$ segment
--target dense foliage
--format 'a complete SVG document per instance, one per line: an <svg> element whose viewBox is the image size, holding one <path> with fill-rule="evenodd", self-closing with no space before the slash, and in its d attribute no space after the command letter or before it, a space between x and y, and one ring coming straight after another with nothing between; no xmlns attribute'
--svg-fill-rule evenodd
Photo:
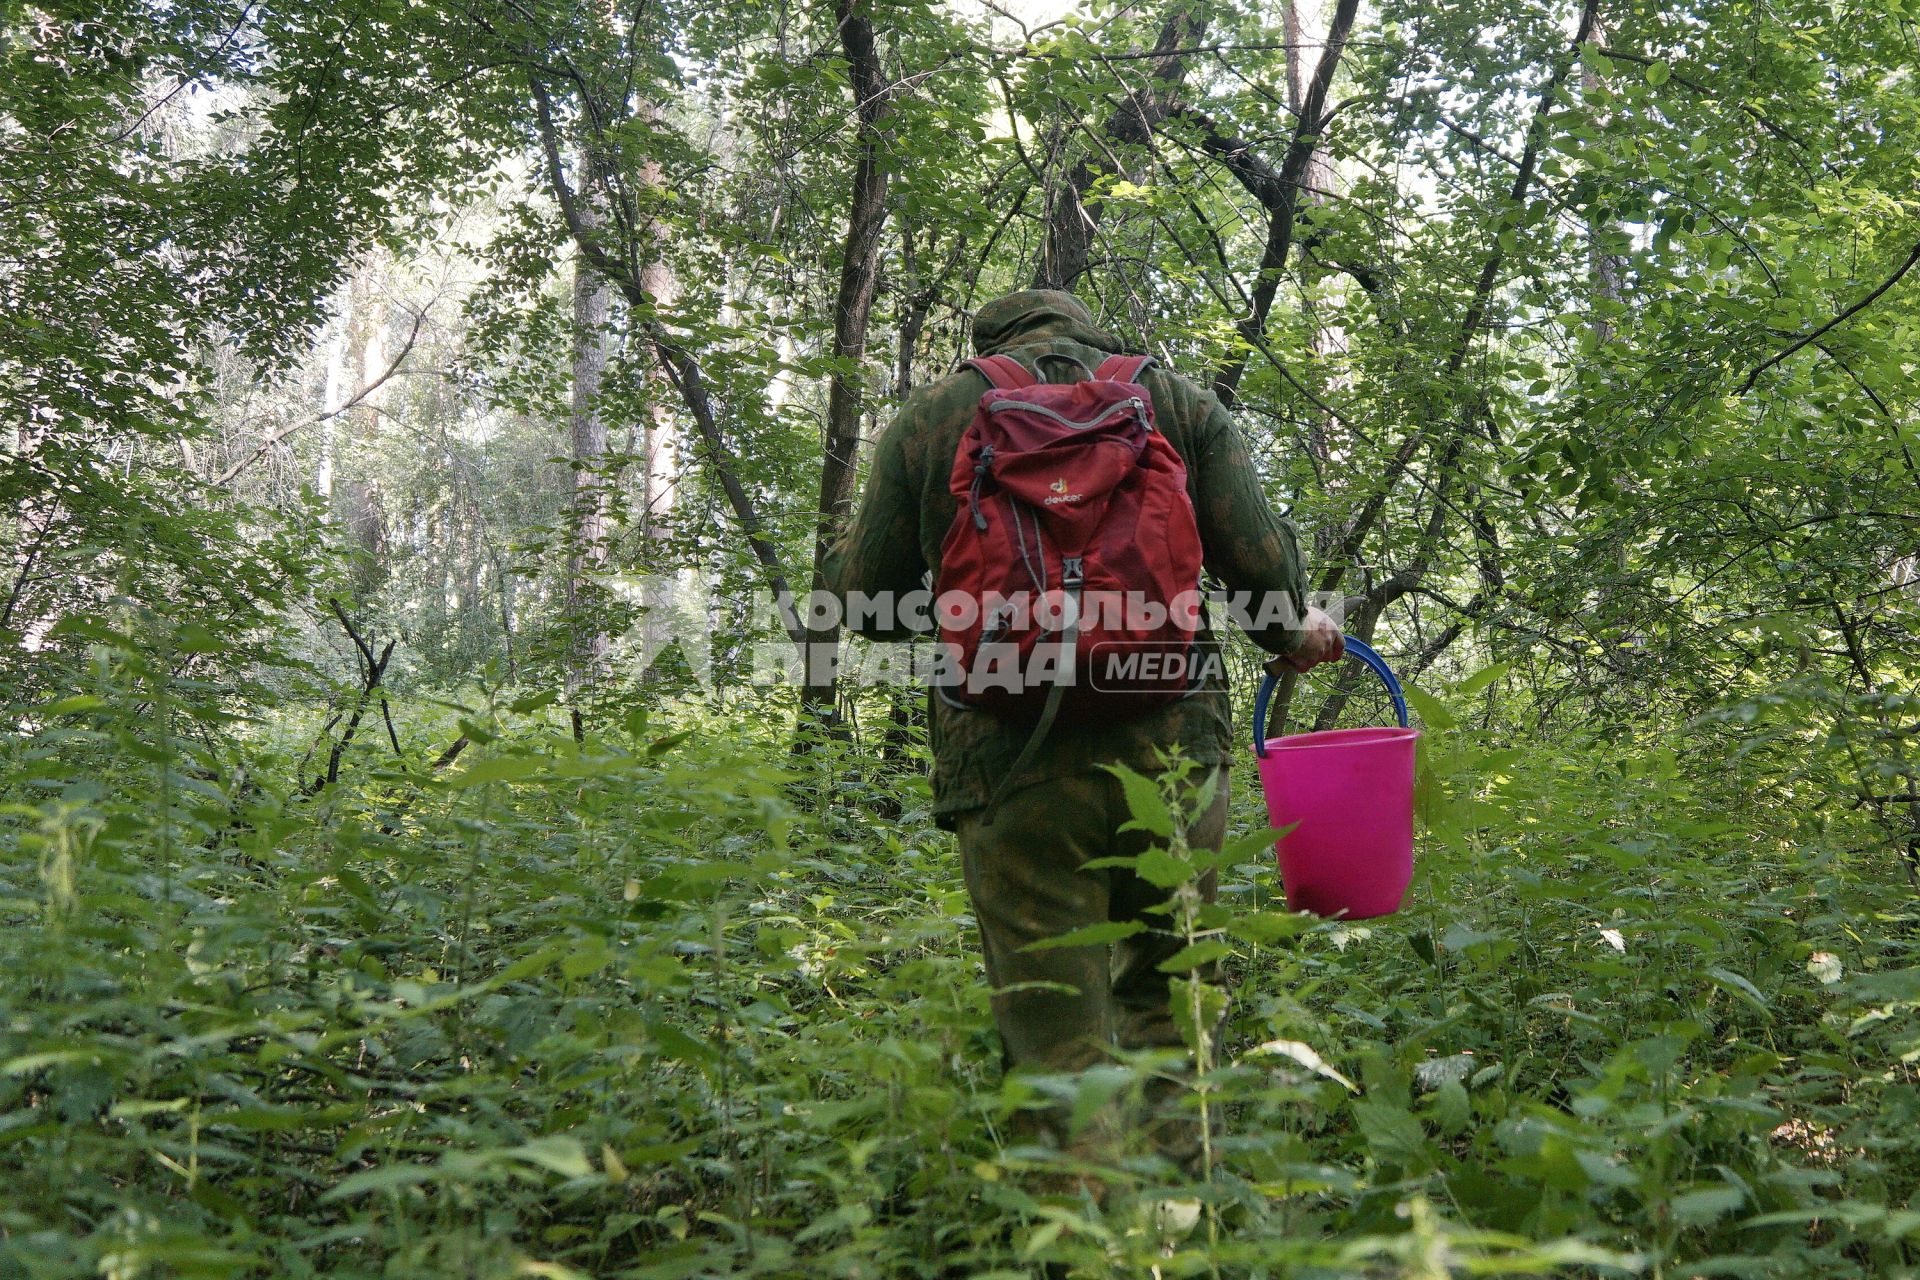
<svg viewBox="0 0 1920 1280"><path fill-rule="evenodd" d="M895 5L229 4L16 5L0 15L0 703L0 1275L1018 1276L1047 1261L1090 1275L1916 1275L1917 862L1920 858L1920 430L1912 388L1920 356L1920 10L1910 3L1440 4ZM1422 739L1420 874L1406 912L1360 925L1285 912L1251 768L1241 765L1218 908L1187 892L1204 864L1151 779L1128 783L1194 970L1225 966L1181 997L1229 1020L1196 1045L1216 1171L1185 1181L1143 1153L1097 1175L1105 1205L1047 1182L1007 1119L1057 1091L1088 1116L1168 1063L1124 1060L1077 1081L1002 1081L957 862L930 820L915 698L891 689L753 682L810 624L792 613L892 402L966 353L974 307L1029 282L1071 286L1115 333L1217 389L1310 538L1316 583L1410 678ZM1289 724L1348 723L1371 712L1330 679L1287 688ZM689 600L712 644L657 651Z"/></svg>

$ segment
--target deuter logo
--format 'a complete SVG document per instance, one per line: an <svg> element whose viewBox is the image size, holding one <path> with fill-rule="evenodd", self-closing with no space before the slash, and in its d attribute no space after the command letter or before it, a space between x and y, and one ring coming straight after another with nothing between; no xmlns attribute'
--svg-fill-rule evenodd
<svg viewBox="0 0 1920 1280"><path fill-rule="evenodd" d="M1096 649L1091 667L1091 685L1097 690L1121 692L1145 688L1192 687L1208 679L1224 678L1224 662L1218 651L1193 646L1179 651L1146 644L1108 644Z"/></svg>
<svg viewBox="0 0 1920 1280"><path fill-rule="evenodd" d="M1068 492L1068 481L1063 477L1059 477L1049 486L1053 494L1044 500L1046 505L1056 505L1066 503L1076 503L1082 500L1083 495Z"/></svg>

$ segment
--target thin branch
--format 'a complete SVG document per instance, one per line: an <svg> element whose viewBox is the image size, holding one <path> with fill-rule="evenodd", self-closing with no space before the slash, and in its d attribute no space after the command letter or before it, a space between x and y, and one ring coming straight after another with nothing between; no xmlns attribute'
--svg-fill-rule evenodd
<svg viewBox="0 0 1920 1280"><path fill-rule="evenodd" d="M1827 323L1805 334L1776 354L1755 367L1747 376L1737 394L1744 395L1752 391L1760 375L1768 369L1775 366L1864 310L1901 280L1920 260L1920 243L1916 243L1904 262L1884 281L1865 296Z"/></svg>
<svg viewBox="0 0 1920 1280"><path fill-rule="evenodd" d="M397 374L417 341L426 317L426 311L415 312L412 328L402 347L383 372L370 381L339 406L281 428L270 435L249 455L233 463L208 485L214 488L223 487L280 443L296 432L340 416L359 406Z"/></svg>
<svg viewBox="0 0 1920 1280"><path fill-rule="evenodd" d="M305 794L315 794L337 783L343 759L354 738L369 701L378 693L386 669L397 644L397 640L390 640L376 656L369 640L352 622L337 598L328 597L327 604L354 644L362 667L363 686L340 737L331 747L325 774L314 778L304 789ZM383 714L387 714L385 694L380 694ZM393 738L396 754L399 750L396 734ZM337 715L329 724L329 729L340 719ZM388 725L391 734L392 726L389 714Z"/></svg>
<svg viewBox="0 0 1920 1280"><path fill-rule="evenodd" d="M1262 336L1292 244L1301 184L1320 140L1327 95L1358 8L1358 0L1340 0L1329 24L1326 44L1303 99L1291 142L1274 181L1279 201L1270 207L1268 234L1253 292L1253 311L1236 325L1242 340L1240 348L1215 379L1212 389L1223 404L1231 407L1256 338ZM1250 165L1250 158L1242 158L1243 169Z"/></svg>

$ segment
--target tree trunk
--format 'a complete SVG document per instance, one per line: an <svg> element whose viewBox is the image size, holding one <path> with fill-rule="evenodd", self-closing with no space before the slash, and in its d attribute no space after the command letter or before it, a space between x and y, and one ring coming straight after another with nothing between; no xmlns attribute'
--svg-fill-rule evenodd
<svg viewBox="0 0 1920 1280"><path fill-rule="evenodd" d="M57 544L58 526L63 523L61 505L51 496L52 485L28 489L14 517L15 545L5 546L9 582L4 600L0 600L0 633L19 626L23 652L38 652L59 615L57 599L43 605L33 587L52 576L46 570L47 553ZM15 429L15 466L31 467L47 428L31 416L22 414Z"/></svg>
<svg viewBox="0 0 1920 1280"><path fill-rule="evenodd" d="M1273 186L1274 199L1266 205L1269 212L1268 236L1252 294L1251 312L1236 325L1243 342L1215 379L1213 389L1222 403L1231 406L1252 350L1263 343L1266 325L1293 242L1297 216L1308 175L1318 147L1328 94L1358 8L1358 0L1339 0L1313 73L1301 91L1293 135Z"/></svg>
<svg viewBox="0 0 1920 1280"><path fill-rule="evenodd" d="M903 402L913 385L917 353L929 311L935 298L936 285L920 279L914 244L913 227L903 222L901 241L905 293L898 327L894 390L895 402ZM883 768L890 772L903 771L916 730L925 720L926 700L923 692L905 685L894 687L890 698L888 723L882 737L881 754Z"/></svg>
<svg viewBox="0 0 1920 1280"><path fill-rule="evenodd" d="M327 413L343 402L348 393L347 365L348 359L348 332L351 322L352 290L348 290L342 300L343 314L338 318L327 346L326 370L319 412ZM339 415L327 417L323 424L315 475L315 492L324 500L330 502L334 496L340 421Z"/></svg>
<svg viewBox="0 0 1920 1280"><path fill-rule="evenodd" d="M641 597L643 654L659 655L673 638L674 595L692 590L693 573L671 564L669 547L679 492L681 444L672 383L657 366L648 374L647 418L641 450L642 462L640 522L648 584ZM679 298L679 282L666 256L665 235L657 225L649 224L642 232L639 286L656 308L670 309ZM664 179L658 162L649 160L640 166L639 185L646 190L658 189ZM650 103L640 109L649 120L653 119ZM651 665L642 678L654 679ZM670 589L663 584L668 577L675 583Z"/></svg>
<svg viewBox="0 0 1920 1280"><path fill-rule="evenodd" d="M814 591L825 589L825 558L852 509L862 413L861 384L869 318L877 281L880 243L886 220L887 163L880 129L891 110L872 23L863 0L840 0L836 6L841 40L856 104L858 145L834 316L834 370L829 381L826 436L820 487L812 579ZM810 628L808 670L802 705L803 722L832 726L837 720L837 684L824 660L837 650L840 628L836 625Z"/></svg>
<svg viewBox="0 0 1920 1280"><path fill-rule="evenodd" d="M1043 255L1031 284L1035 288L1071 289L1087 269L1104 204L1086 195L1100 178L1116 173L1110 151L1101 146L1090 149L1074 168L1049 209ZM1196 44L1205 31L1207 19L1197 8L1177 3L1165 20L1154 50L1149 82L1129 93L1124 104L1103 124L1102 139L1116 144L1142 146L1173 106L1173 93L1184 76L1186 61L1182 50Z"/></svg>
<svg viewBox="0 0 1920 1280"><path fill-rule="evenodd" d="M1289 108L1297 118L1307 107L1318 59L1324 56L1328 33L1320 0L1287 0L1284 17ZM1299 215L1310 236L1313 214L1327 206L1339 182L1332 159L1324 147L1314 146L1306 161L1297 198ZM1337 322L1321 320L1314 282L1325 275L1319 271L1306 271L1302 307L1308 323L1308 344L1317 364L1346 350L1346 332ZM1308 446L1323 472L1332 452L1331 436L1336 424L1333 415L1320 406L1308 407ZM1317 555L1328 549L1315 543Z"/></svg>
<svg viewBox="0 0 1920 1280"><path fill-rule="evenodd" d="M388 578L388 522L375 454L379 442L382 394L378 388L363 398L343 415L346 456L336 482L340 513L346 530L352 592L355 602L365 602ZM363 264L350 289L346 335L347 359L362 386L374 384L388 367L384 256L376 252Z"/></svg>
<svg viewBox="0 0 1920 1280"><path fill-rule="evenodd" d="M1597 220L1589 223L1587 230L1590 286L1594 307L1592 329L1596 346L1605 346L1611 339L1614 331L1610 316L1611 305L1620 302L1624 261L1606 247L1611 228L1604 222ZM1581 81L1583 93L1591 95L1604 88L1601 77L1591 64L1583 63ZM1607 43L1604 21L1595 17L1590 41L1598 46ZM1610 119L1609 113L1599 112L1594 114L1594 124L1603 130Z"/></svg>
<svg viewBox="0 0 1920 1280"><path fill-rule="evenodd" d="M609 496L606 473L608 432L598 404L608 359L607 334L612 299L610 285L581 258L576 256L573 273L571 350L572 382L569 428L572 486L566 591L566 616L570 634L566 688L571 701L598 682L604 674L609 645L598 600L599 581L607 562ZM582 211L591 230L598 227L602 216L590 198ZM594 166L589 151L582 147L582 174L590 174Z"/></svg>
<svg viewBox="0 0 1920 1280"><path fill-rule="evenodd" d="M649 398L648 418L642 449L644 468L641 523L643 533L651 543L659 543L669 535L678 495L680 444L676 417L669 400L672 388L663 377L658 379L658 396ZM642 267L641 286L660 306L670 307L678 297L678 283L671 266L658 258Z"/></svg>

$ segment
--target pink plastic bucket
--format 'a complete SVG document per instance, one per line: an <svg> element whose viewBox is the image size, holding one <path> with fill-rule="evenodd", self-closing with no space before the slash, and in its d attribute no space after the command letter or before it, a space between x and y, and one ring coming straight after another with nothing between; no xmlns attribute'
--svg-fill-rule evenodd
<svg viewBox="0 0 1920 1280"><path fill-rule="evenodd" d="M1396 682L1371 650L1350 640L1348 648L1385 678L1403 722L1401 727L1338 729L1256 741L1257 762L1272 826L1293 829L1277 843L1278 862L1290 909L1359 920L1391 914L1400 908L1412 876L1415 751L1420 731L1404 726L1404 705ZM1257 709L1257 733L1264 728L1268 686L1263 686Z"/></svg>

